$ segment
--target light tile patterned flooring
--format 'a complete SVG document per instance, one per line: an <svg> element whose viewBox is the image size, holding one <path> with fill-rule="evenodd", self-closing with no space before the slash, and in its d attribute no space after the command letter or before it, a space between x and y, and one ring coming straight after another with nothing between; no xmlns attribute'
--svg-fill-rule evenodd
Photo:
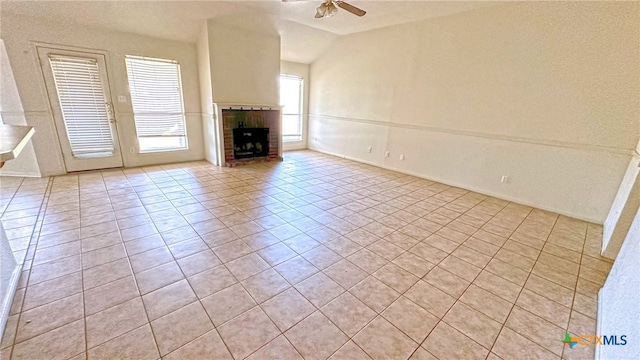
<svg viewBox="0 0 640 360"><path fill-rule="evenodd" d="M204 162L84 173L46 179L4 180L3 221L13 244L27 259L2 342L0 357L16 359L100 359L123 358L148 359L243 359L452 359L593 358L593 348L584 346L569 350L561 341L565 334L595 333L596 296L612 264L599 256L602 230L600 226L445 185L304 150L286 154L284 162L221 169ZM23 240L35 223L35 233L30 246Z"/></svg>

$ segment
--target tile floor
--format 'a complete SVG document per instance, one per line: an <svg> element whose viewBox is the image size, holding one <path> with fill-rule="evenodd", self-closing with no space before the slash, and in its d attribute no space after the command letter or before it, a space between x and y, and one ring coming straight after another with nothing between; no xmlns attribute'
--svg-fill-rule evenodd
<svg viewBox="0 0 640 360"><path fill-rule="evenodd" d="M1 345L0 357L16 359L110 359L114 358L165 359L456 359L593 358L593 347L579 347L569 350L561 341L566 331L572 334L594 333L598 292L612 264L599 256L601 226L425 180L308 151L287 153L284 162L222 169L203 162L93 172L43 179L2 179L2 220L17 254L27 258Z"/></svg>

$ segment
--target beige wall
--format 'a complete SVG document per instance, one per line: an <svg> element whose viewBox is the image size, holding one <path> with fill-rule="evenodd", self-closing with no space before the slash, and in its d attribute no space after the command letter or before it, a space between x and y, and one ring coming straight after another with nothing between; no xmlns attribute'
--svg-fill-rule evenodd
<svg viewBox="0 0 640 360"><path fill-rule="evenodd" d="M509 4L346 36L335 42L325 55L311 64L311 101L309 127L309 147L421 176L599 223L605 219L639 136L640 93L638 3L557 3L538 2ZM510 176L508 184L499 182L502 175ZM384 151L390 151L390 157L384 157Z"/></svg>
<svg viewBox="0 0 640 360"><path fill-rule="evenodd" d="M172 162L204 159L199 87L195 44L164 40L136 35L61 23L49 23L42 20L10 14L1 13L1 35L5 43L28 124L37 128L33 140L40 170L43 175L63 174L65 170L40 67L35 52L35 43L46 43L50 46L58 45L89 50L94 49L108 52L107 67L110 85L115 107L118 131L125 166L136 166ZM178 60L181 65L182 80L189 146L189 150L151 154L137 154L135 130L124 61L124 55L136 55ZM117 95L126 95L127 103L118 103ZM134 153L128 151L133 147Z"/></svg>
<svg viewBox="0 0 640 360"><path fill-rule="evenodd" d="M274 105L279 103L279 89L278 82L280 70L280 38L269 34L233 27L225 23L220 23L213 19L207 20L211 77L214 103L221 103L264 105Z"/></svg>
<svg viewBox="0 0 640 360"><path fill-rule="evenodd" d="M310 66L307 64L285 61L281 61L280 73L283 74L299 76L303 79L303 110L302 141L290 142L283 142L283 150L295 150L307 148L307 135L308 123L309 101L309 91L310 85L309 70Z"/></svg>
<svg viewBox="0 0 640 360"><path fill-rule="evenodd" d="M13 125L27 125L24 111L13 75L11 65L5 49L4 41L0 39L0 113L4 124ZM17 158L7 162L0 170L0 176L40 177L40 173L34 149L32 142L29 142L25 147Z"/></svg>

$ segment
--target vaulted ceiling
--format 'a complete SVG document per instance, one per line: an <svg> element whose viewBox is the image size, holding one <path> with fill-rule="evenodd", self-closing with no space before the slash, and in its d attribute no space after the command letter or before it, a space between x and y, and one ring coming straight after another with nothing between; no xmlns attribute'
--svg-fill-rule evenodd
<svg viewBox="0 0 640 360"><path fill-rule="evenodd" d="M354 0L348 2L367 11L365 17L357 17L341 9L336 16L330 18L314 19L315 9L322 0L293 1L285 3L279 0L245 1L240 0L224 1L29 1L2 1L0 11L10 13L71 23L180 41L195 42L207 18L217 18L234 26L277 33L282 37L282 60L309 63L316 59L331 42L340 36L423 19L445 16L482 7L493 6L496 2L468 1L378 1Z"/></svg>

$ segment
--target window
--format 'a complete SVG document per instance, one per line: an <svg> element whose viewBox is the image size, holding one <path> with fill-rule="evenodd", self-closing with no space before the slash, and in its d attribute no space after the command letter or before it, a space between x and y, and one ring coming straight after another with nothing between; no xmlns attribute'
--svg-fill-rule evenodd
<svg viewBox="0 0 640 360"><path fill-rule="evenodd" d="M302 113L303 105L302 101L303 85L303 80L301 77L284 74L280 76L280 102L283 106L282 123L282 129L283 141L302 141Z"/></svg>
<svg viewBox="0 0 640 360"><path fill-rule="evenodd" d="M114 155L114 144L109 115L97 60L92 58L75 57L50 54L49 59L59 100L62 115L73 158L91 158L108 157Z"/></svg>
<svg viewBox="0 0 640 360"><path fill-rule="evenodd" d="M131 101L133 108L135 124L140 152L144 153L188 149L187 141L180 72L180 66L177 61L129 56L125 57L130 90Z"/></svg>

